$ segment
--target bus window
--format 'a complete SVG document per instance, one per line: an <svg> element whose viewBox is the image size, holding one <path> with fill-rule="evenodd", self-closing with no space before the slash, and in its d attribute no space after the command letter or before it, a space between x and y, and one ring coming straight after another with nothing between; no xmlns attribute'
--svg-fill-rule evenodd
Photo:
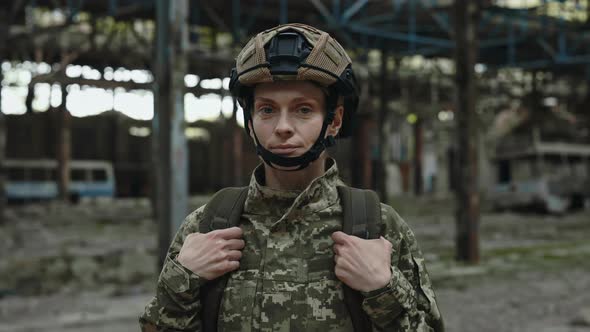
<svg viewBox="0 0 590 332"><path fill-rule="evenodd" d="M24 168L20 168L8 167L7 170L6 175L7 173L7 179L10 181L25 181L25 172Z"/></svg>
<svg viewBox="0 0 590 332"><path fill-rule="evenodd" d="M46 181L47 179L47 170L43 168L31 168L30 171L30 180L33 181Z"/></svg>
<svg viewBox="0 0 590 332"><path fill-rule="evenodd" d="M71 169L71 181L86 181L86 170L82 169Z"/></svg>
<svg viewBox="0 0 590 332"><path fill-rule="evenodd" d="M93 182L105 182L107 179L107 175L105 170L103 169L93 169L91 172Z"/></svg>

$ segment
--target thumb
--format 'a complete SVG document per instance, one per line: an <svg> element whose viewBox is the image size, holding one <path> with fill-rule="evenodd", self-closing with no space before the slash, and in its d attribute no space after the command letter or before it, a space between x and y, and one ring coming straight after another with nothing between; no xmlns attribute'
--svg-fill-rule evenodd
<svg viewBox="0 0 590 332"><path fill-rule="evenodd" d="M337 231L333 233L332 233L331 237L334 242L337 243L342 243L346 241L349 237L350 236L341 231Z"/></svg>

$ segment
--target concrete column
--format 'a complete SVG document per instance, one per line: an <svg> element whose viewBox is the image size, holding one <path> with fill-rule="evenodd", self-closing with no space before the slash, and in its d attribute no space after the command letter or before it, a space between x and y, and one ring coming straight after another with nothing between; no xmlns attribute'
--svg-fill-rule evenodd
<svg viewBox="0 0 590 332"><path fill-rule="evenodd" d="M477 263L479 259L479 225L480 203L478 180L478 137L475 107L476 82L474 67L477 57L478 42L477 37L477 27L479 19L480 9L477 2L465 0L456 0L454 4L455 40L455 59L456 73L455 77L457 126L456 133L458 166L456 194L457 198L456 223L457 229L456 233L457 259L471 263Z"/></svg>
<svg viewBox="0 0 590 332"><path fill-rule="evenodd" d="M62 95L62 103L57 111L58 121L58 135L57 146L58 180L58 190L60 199L65 202L69 201L70 171L71 147L71 116L66 107L67 94L66 85L61 85Z"/></svg>
<svg viewBox="0 0 590 332"><path fill-rule="evenodd" d="M387 105L392 91L387 91L388 76L389 78L387 66L388 53L386 49L382 49L381 54L380 91L377 128L378 132L377 156L375 166L375 188L380 195L381 200L387 203L389 198L387 191L385 171L386 161L384 158L386 143L385 145L386 136L384 132L384 126L388 113Z"/></svg>
<svg viewBox="0 0 590 332"><path fill-rule="evenodd" d="M233 102L233 115L230 121L232 130L233 140L233 150L232 152L233 156L232 160L233 168L233 186L238 186L243 184L243 143L244 131L237 124L237 101L234 97Z"/></svg>
<svg viewBox="0 0 590 332"><path fill-rule="evenodd" d="M0 170L3 168L5 155L6 139L6 120L1 106L2 102L2 98L1 98L3 74L2 70L0 68ZM5 53L7 46L6 38L8 33L7 16L7 11L0 9L0 66L5 58ZM0 171L0 226L4 223L5 197L5 183L4 172Z"/></svg>
<svg viewBox="0 0 590 332"><path fill-rule="evenodd" d="M423 181L423 120L419 118L413 125L414 141L414 194L418 196L422 195L424 186Z"/></svg>
<svg viewBox="0 0 590 332"><path fill-rule="evenodd" d="M352 143L354 146L352 150L353 154L351 161L352 176L351 183L353 187L370 189L368 188L373 188L373 172L371 152L371 134L375 124L370 114L365 112L357 116L357 123Z"/></svg>
<svg viewBox="0 0 590 332"><path fill-rule="evenodd" d="M156 4L157 16L155 76L156 80L154 86L155 112L153 122L153 141L155 144L154 165L156 173L156 193L154 206L159 226L159 261L161 266L165 258L167 250L172 239L188 212L188 150L184 130L185 126L184 115L184 77L187 71L186 51L188 44L188 0L167 1L163 0L158 0Z"/></svg>
<svg viewBox="0 0 590 332"><path fill-rule="evenodd" d="M5 194L5 178L4 173L5 172L1 171L4 167L5 152L6 140L6 132L5 117L1 106L2 100L1 96L2 90L2 85L0 84L0 225L4 224L4 214L6 197ZM3 79L3 74L0 68L0 83ZM2 62L2 58L0 55L0 63Z"/></svg>

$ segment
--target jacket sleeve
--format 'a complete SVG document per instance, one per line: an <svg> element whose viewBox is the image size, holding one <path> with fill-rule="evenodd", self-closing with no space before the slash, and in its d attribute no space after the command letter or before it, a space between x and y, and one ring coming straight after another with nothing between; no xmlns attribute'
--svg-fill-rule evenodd
<svg viewBox="0 0 590 332"><path fill-rule="evenodd" d="M181 265L176 258L188 234L198 232L198 225L203 213L203 206L193 212L186 218L175 236L169 249L161 272L157 281L156 294L146 306L144 311L139 318L140 327L142 332L201 331L201 323L200 319L201 307L199 296L200 287L204 281L191 271Z"/></svg>
<svg viewBox="0 0 590 332"><path fill-rule="evenodd" d="M393 244L392 263L391 269L392 277L388 285L381 289L363 294L364 298L362 307L369 316L378 331L402 331L406 332L413 331L421 332L436 331L444 331L442 319L437 304L430 278L425 267L424 259L413 233L406 223L390 206L382 205L382 216L384 224L384 236Z"/></svg>

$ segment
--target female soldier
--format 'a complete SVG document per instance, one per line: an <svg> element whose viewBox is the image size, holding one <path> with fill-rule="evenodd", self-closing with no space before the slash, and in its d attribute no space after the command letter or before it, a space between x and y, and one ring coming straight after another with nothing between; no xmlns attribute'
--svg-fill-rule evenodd
<svg viewBox="0 0 590 332"><path fill-rule="evenodd" d="M237 196L219 193L215 197L224 196L226 203L218 203L216 198L187 217L174 239L158 281L157 293L139 319L143 331L370 331L442 331L442 322L422 256L413 234L406 224L390 206L376 202L377 228L363 221L344 233L346 208L359 219L371 219L358 210L371 209L369 201L359 204L359 197L344 199L338 188L346 188L339 178L336 162L323 150L335 143L334 136L349 136L357 102L356 87L350 59L339 43L323 31L301 24L287 24L259 33L239 52L229 87L244 109L245 128L264 163L255 169L248 187L235 191ZM235 216L220 217L224 212Z"/></svg>

